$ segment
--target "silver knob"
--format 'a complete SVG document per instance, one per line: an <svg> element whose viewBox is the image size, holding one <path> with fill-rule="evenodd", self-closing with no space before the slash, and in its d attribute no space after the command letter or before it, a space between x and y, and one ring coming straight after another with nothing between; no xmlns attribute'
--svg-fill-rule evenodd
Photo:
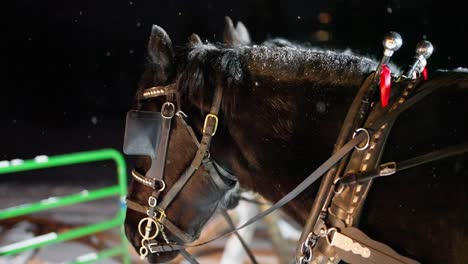
<svg viewBox="0 0 468 264"><path fill-rule="evenodd" d="M380 74L382 69L382 65L388 63L390 59L394 52L398 50L402 45L403 43L401 35L399 33L392 31L391 31L384 35L384 40L383 38L382 44L384 48L384 53L377 67L374 77L374 82L378 83Z"/></svg>
<svg viewBox="0 0 468 264"><path fill-rule="evenodd" d="M382 43L384 48L384 55L388 57L392 56L393 52L397 51L401 47L403 43L401 35L399 33L392 31L391 31L386 34L385 35Z"/></svg>
<svg viewBox="0 0 468 264"><path fill-rule="evenodd" d="M427 59L431 56L434 50L432 43L426 40L421 40L423 41L418 42L416 46L416 55L417 57L421 56Z"/></svg>
<svg viewBox="0 0 468 264"><path fill-rule="evenodd" d="M417 43L415 53L416 51L415 59L413 63L409 68L406 73L406 76L410 78L416 78L415 73L421 73L427 64L427 60L432 54L434 50L432 43L426 40L423 40Z"/></svg>

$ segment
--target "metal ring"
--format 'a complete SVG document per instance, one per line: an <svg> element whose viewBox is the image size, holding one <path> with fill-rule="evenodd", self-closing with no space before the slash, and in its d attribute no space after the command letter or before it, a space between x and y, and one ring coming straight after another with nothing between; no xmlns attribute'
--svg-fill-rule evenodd
<svg viewBox="0 0 468 264"><path fill-rule="evenodd" d="M300 258L299 256L296 263L299 264L303 264L304 262L304 256L300 256Z"/></svg>
<svg viewBox="0 0 468 264"><path fill-rule="evenodd" d="M166 185L164 181L162 180L155 179L154 182L154 189L160 192L164 190L166 187ZM159 190L156 189L156 182L160 183L159 184L159 186L161 186Z"/></svg>
<svg viewBox="0 0 468 264"><path fill-rule="evenodd" d="M311 262L313 256L312 251L310 247L308 247L308 250L304 253L302 254L304 255L299 258L299 259L301 264L304 263L310 263L310 260ZM306 256L307 256L307 258L303 257Z"/></svg>
<svg viewBox="0 0 468 264"><path fill-rule="evenodd" d="M301 250L301 254L303 255L307 254L305 253L310 251L310 249L306 242L305 241L302 243Z"/></svg>
<svg viewBox="0 0 468 264"><path fill-rule="evenodd" d="M148 199L148 205L151 207L156 207L157 203L157 199L153 196L150 196Z"/></svg>
<svg viewBox="0 0 468 264"><path fill-rule="evenodd" d="M336 178L333 183L334 185L334 190L333 190L335 194L339 194L343 192L345 186L339 183L341 179L342 178ZM339 186L339 189L336 188L336 186Z"/></svg>
<svg viewBox="0 0 468 264"><path fill-rule="evenodd" d="M143 219L139 221L138 228L139 234L145 239L155 239L159 232L159 227L157 223L153 218L146 217ZM145 233L149 230L150 233L153 225L154 223L155 228L155 232L151 237L149 233L147 237ZM146 221L146 225L144 229L145 235L142 231L142 226Z"/></svg>
<svg viewBox="0 0 468 264"><path fill-rule="evenodd" d="M362 147L359 147L359 145L355 146L355 149L359 150L363 150L367 149L370 143L370 135L367 129L363 128L358 128L353 134L353 138L355 138L355 137L359 132L363 131L365 132L367 136L367 140L366 144Z"/></svg>
<svg viewBox="0 0 468 264"><path fill-rule="evenodd" d="M140 258L142 261L148 254L149 253L147 248L142 244L142 245L139 250Z"/></svg>
<svg viewBox="0 0 468 264"><path fill-rule="evenodd" d="M161 116L165 119L169 119L173 118L173 117L175 113L175 105L171 102L166 102L162 105L161 110ZM166 110L167 111L166 107L171 107L171 109L169 113L169 115L165 115Z"/></svg>
<svg viewBox="0 0 468 264"><path fill-rule="evenodd" d="M303 260L306 261L308 263L312 260L313 256L312 250L310 250L308 256L309 257Z"/></svg>
<svg viewBox="0 0 468 264"><path fill-rule="evenodd" d="M153 219L156 217L156 213L157 212L153 211L152 214L150 210L147 210L146 213L148 216L149 217Z"/></svg>
<svg viewBox="0 0 468 264"><path fill-rule="evenodd" d="M181 110L178 110L175 115L180 117L187 118L189 117Z"/></svg>
<svg viewBox="0 0 468 264"><path fill-rule="evenodd" d="M313 245L312 242L313 244L312 239L313 234L314 236L313 232L310 232L307 237L305 241L304 242L307 247L311 247Z"/></svg>

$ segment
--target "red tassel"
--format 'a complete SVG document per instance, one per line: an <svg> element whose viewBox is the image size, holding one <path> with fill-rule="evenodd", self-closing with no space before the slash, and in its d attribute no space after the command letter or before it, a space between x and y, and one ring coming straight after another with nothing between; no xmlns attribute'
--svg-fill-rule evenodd
<svg viewBox="0 0 468 264"><path fill-rule="evenodd" d="M427 67L424 67L424 68L422 72L423 79L426 80L428 79L428 76Z"/></svg>
<svg viewBox="0 0 468 264"><path fill-rule="evenodd" d="M383 108L387 106L390 97L391 89L391 71L386 64L382 64L382 69L380 75L380 97L381 105Z"/></svg>

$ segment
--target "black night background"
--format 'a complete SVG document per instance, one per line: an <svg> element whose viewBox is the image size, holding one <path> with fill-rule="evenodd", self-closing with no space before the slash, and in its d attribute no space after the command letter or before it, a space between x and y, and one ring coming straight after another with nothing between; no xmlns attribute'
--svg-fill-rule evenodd
<svg viewBox="0 0 468 264"><path fill-rule="evenodd" d="M130 109L139 79L146 63L146 47L152 24L164 27L176 47L185 46L190 33L197 33L203 41L222 44L225 15L231 17L234 22L243 21L256 45L267 39L278 37L324 49L347 50L379 60L382 55L382 37L389 31L398 31L403 38L403 46L391 59L403 70L413 59L416 42L425 39L430 40L436 49L428 62L429 75L436 69L468 68L468 30L466 2L453 0L361 0L319 0L315 1L295 0L238 0L234 1L148 0L44 1L16 0L9 2L3 10L4 24L2 39L4 44L2 62L4 66L0 97L0 160L31 159L38 155L54 155L107 148L122 149L126 111ZM65 167L17 174L0 175L0 212L5 208L50 197L90 190L116 183L114 166L107 164L84 164L71 169ZM56 212L51 218L65 217L73 223L93 223L101 217L112 217L121 204L116 199ZM132 166L134 158L126 156L128 168ZM0 222L0 242L3 229Z"/></svg>
<svg viewBox="0 0 468 264"><path fill-rule="evenodd" d="M0 115L2 122L0 137L0 159L31 158L38 154L56 154L107 147L121 148L125 113L129 109L136 86L146 60L145 56L146 44L152 24L161 25L168 33L176 46L184 45L189 34L196 32L204 41L222 42L223 18L226 14L235 21L242 20L249 30L254 42L259 43L270 37L281 37L325 48L350 49L356 53L379 58L382 52L381 39L386 31L395 30L403 36L404 45L392 60L403 67L412 60L415 44L424 37L435 45L435 51L429 62L429 69L467 67L467 23L462 1L370 1L341 0L329 1L286 1L244 0L226 2L214 1L146 1L138 0L116 1L34 1L18 0L5 12L7 24L3 39L6 44L4 65L6 78L0 99ZM325 37L325 41L320 41L320 36Z"/></svg>

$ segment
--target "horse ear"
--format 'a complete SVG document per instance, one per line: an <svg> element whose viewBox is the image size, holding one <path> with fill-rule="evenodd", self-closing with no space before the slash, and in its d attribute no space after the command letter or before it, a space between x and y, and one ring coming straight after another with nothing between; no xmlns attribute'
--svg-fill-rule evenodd
<svg viewBox="0 0 468 264"><path fill-rule="evenodd" d="M160 67L161 73L160 71L161 77L165 78L165 80L159 80L162 81L166 81L168 76L170 75L174 68L174 53L171 40L169 36L164 29L156 25L153 25L148 45L148 52L151 62L156 65Z"/></svg>
<svg viewBox="0 0 468 264"><path fill-rule="evenodd" d="M202 42L200 38L197 34L193 33L194 34L191 34L188 40L189 40L189 46L194 47L201 45L202 45Z"/></svg>
<svg viewBox="0 0 468 264"><path fill-rule="evenodd" d="M238 22L235 29L232 20L227 15L225 18L225 26L223 35L224 39L224 43L229 47L237 47L249 45L251 44L250 37L250 36L247 29L243 23L242 22Z"/></svg>
<svg viewBox="0 0 468 264"><path fill-rule="evenodd" d="M236 32L235 27L234 29L233 23L230 17L226 16L225 17L225 25L223 35L223 42L229 47L233 47L233 43L235 38Z"/></svg>
<svg viewBox="0 0 468 264"><path fill-rule="evenodd" d="M251 40L250 35L245 25L240 21L237 22L236 29L237 35L242 45L246 46L251 44Z"/></svg>

